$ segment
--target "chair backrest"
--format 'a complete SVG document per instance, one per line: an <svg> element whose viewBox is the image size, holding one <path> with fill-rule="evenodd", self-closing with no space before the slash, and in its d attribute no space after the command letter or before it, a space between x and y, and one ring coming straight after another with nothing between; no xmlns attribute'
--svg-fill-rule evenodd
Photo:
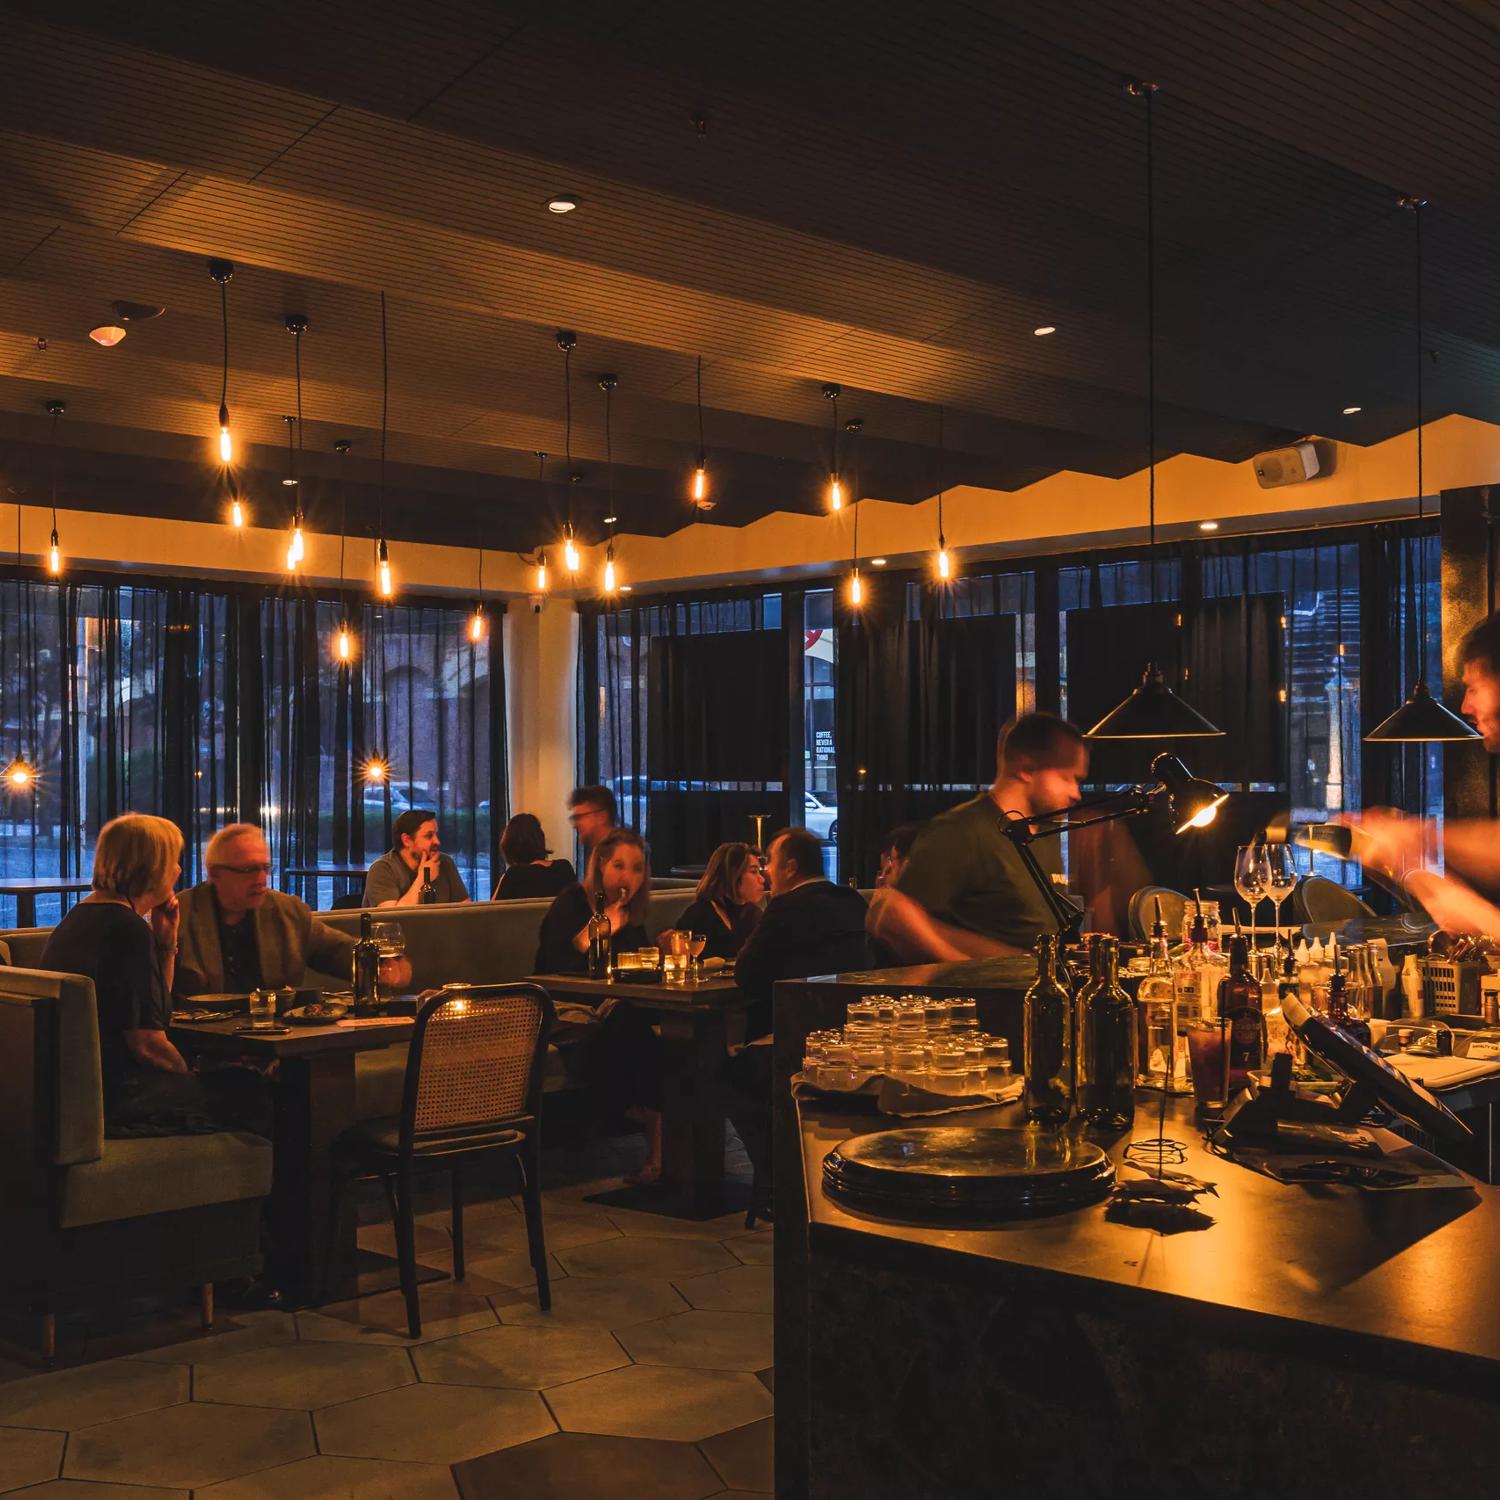
<svg viewBox="0 0 1500 1500"><path fill-rule="evenodd" d="M103 1152L104 1124L98 1024L93 980L85 976L9 967L0 973L0 995L51 1016L52 1035L48 1038L52 1058L51 1079L36 1080L39 1101L51 1112L51 1161L62 1166L98 1160ZM16 1059L6 1058L6 1066L18 1065Z"/></svg>
<svg viewBox="0 0 1500 1500"><path fill-rule="evenodd" d="M546 1042L555 1014L548 994L535 984L515 983L491 985L452 985L423 1002L418 1012L408 1059L401 1125L401 1143L451 1134L470 1138L535 1116L539 1107Z"/></svg>
<svg viewBox="0 0 1500 1500"><path fill-rule="evenodd" d="M1128 921L1132 937L1140 941L1149 937L1151 926L1155 919L1155 902L1160 899L1162 916L1169 938L1174 945L1180 940L1188 897L1168 886L1148 885L1137 890L1130 899L1128 906Z"/></svg>
<svg viewBox="0 0 1500 1500"><path fill-rule="evenodd" d="M1374 910L1353 893L1326 877L1308 875L1300 881L1294 893L1293 906L1306 922L1337 922L1356 916L1374 916Z"/></svg>

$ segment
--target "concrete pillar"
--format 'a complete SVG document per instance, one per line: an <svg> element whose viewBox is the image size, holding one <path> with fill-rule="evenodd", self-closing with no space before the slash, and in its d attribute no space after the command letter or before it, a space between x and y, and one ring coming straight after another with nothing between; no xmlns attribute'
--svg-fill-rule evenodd
<svg viewBox="0 0 1500 1500"><path fill-rule="evenodd" d="M571 851L572 839L567 822L567 797L575 782L577 669L580 619L573 602L549 597L538 612L529 598L510 600L505 617L506 643L507 715L511 812L532 812L540 819L552 849L565 856Z"/></svg>

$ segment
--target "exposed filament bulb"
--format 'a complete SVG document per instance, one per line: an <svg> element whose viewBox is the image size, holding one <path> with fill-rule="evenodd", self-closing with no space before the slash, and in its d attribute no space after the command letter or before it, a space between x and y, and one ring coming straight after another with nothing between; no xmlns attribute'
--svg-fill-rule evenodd
<svg viewBox="0 0 1500 1500"><path fill-rule="evenodd" d="M62 568L62 564L58 533L55 527L51 531L48 556L48 565L49 571L54 577L60 575Z"/></svg>
<svg viewBox="0 0 1500 1500"><path fill-rule="evenodd" d="M236 528L243 528L245 521L245 514L242 502L238 497L232 501L231 512L231 525Z"/></svg>
<svg viewBox="0 0 1500 1500"><path fill-rule="evenodd" d="M859 568L855 567L852 571L849 589L849 603L856 608L861 607L863 600L863 588Z"/></svg>
<svg viewBox="0 0 1500 1500"><path fill-rule="evenodd" d="M842 509L843 503L843 491L841 482L838 472L834 471L831 476L830 487L830 509L836 512Z"/></svg>

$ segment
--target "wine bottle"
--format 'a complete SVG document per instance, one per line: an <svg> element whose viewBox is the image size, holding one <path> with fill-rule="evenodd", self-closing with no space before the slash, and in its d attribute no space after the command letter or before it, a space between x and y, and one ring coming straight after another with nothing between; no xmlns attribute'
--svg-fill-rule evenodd
<svg viewBox="0 0 1500 1500"><path fill-rule="evenodd" d="M1059 941L1055 933L1041 936L1036 942L1037 978L1026 992L1023 1003L1024 1051L1024 1108L1027 1121L1054 1127L1064 1126L1072 1113L1074 1094L1074 1076L1070 994L1057 977Z"/></svg>
<svg viewBox="0 0 1500 1500"><path fill-rule="evenodd" d="M596 894L595 909L591 915L587 927L588 949L588 975L593 978L605 977L610 964L612 943L612 931L610 922L604 911L604 898L602 890Z"/></svg>
<svg viewBox="0 0 1500 1500"><path fill-rule="evenodd" d="M1250 1073L1263 1067L1265 1050L1264 1023L1260 985L1250 972L1248 939L1240 934L1230 940L1230 973L1221 981L1219 989L1219 1012L1226 1025L1228 1084L1231 1089L1246 1087Z"/></svg>
<svg viewBox="0 0 1500 1500"><path fill-rule="evenodd" d="M1111 1130L1125 1130L1133 1122L1136 1067L1136 1006L1119 982L1119 943L1114 937L1099 937L1099 973L1078 999L1078 1099L1080 1112L1092 1124Z"/></svg>
<svg viewBox="0 0 1500 1500"><path fill-rule="evenodd" d="M354 946L351 963L351 977L354 1013L358 1015L374 1014L379 1008L378 980L380 956L379 947L372 935L372 916L370 911L361 911L359 937Z"/></svg>
<svg viewBox="0 0 1500 1500"><path fill-rule="evenodd" d="M434 904L437 900L437 894L427 865L424 861L422 868L422 875L418 897L419 904Z"/></svg>

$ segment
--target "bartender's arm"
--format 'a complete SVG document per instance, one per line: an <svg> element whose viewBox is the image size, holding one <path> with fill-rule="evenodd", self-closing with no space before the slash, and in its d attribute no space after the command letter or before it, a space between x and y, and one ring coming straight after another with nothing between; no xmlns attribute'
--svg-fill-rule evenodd
<svg viewBox="0 0 1500 1500"><path fill-rule="evenodd" d="M1340 819L1357 831L1352 851L1354 856L1399 878L1405 871L1421 866L1431 835L1431 825L1425 820L1390 809L1378 808ZM1490 819L1448 819L1443 824L1444 863L1469 878L1500 885L1500 827Z"/></svg>
<svg viewBox="0 0 1500 1500"><path fill-rule="evenodd" d="M1428 870L1419 870L1406 879L1406 888L1439 927L1450 931L1476 934L1500 939L1500 909L1480 895L1457 877L1440 875Z"/></svg>

